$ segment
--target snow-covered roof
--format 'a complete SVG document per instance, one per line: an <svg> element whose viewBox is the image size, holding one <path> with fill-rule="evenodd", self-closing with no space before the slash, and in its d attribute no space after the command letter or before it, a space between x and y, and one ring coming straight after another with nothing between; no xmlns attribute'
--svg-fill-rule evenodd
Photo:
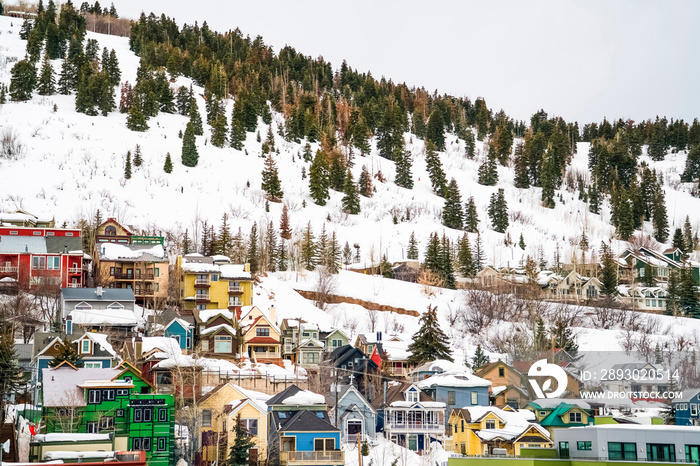
<svg viewBox="0 0 700 466"><path fill-rule="evenodd" d="M92 343L99 345L102 350L108 352L114 357L116 357L116 352L112 346L109 342L108 335L100 333L86 332L80 339L87 337L88 338L94 342Z"/></svg>
<svg viewBox="0 0 700 466"><path fill-rule="evenodd" d="M282 404L287 405L296 405L294 406L310 405L325 404L325 396L312 392L308 390L302 390L294 395L289 397L282 401Z"/></svg>
<svg viewBox="0 0 700 466"><path fill-rule="evenodd" d="M124 380L88 380L78 386L81 388L133 388L134 386L133 382L128 382Z"/></svg>
<svg viewBox="0 0 700 466"><path fill-rule="evenodd" d="M185 259L182 264L182 268L185 272L194 273L220 273L221 277L227 279L251 279L252 277L250 273L245 271L245 266L241 264L224 264L218 265L213 263L195 262L189 262Z"/></svg>
<svg viewBox="0 0 700 466"><path fill-rule="evenodd" d="M48 434L38 434L33 437L33 442L39 443L56 442L74 442L97 441L110 441L110 434L99 434L77 433L52 433Z"/></svg>
<svg viewBox="0 0 700 466"><path fill-rule="evenodd" d="M227 324L221 324L210 328L205 329L205 330L200 332L201 336L206 335L214 333L222 329L226 330L233 335L237 334L235 330L231 325Z"/></svg>
<svg viewBox="0 0 700 466"><path fill-rule="evenodd" d="M410 408L418 405L424 408L444 408L446 407L445 403L441 402L427 401L395 401L390 404L391 407Z"/></svg>
<svg viewBox="0 0 700 466"><path fill-rule="evenodd" d="M119 374L122 370L115 368L81 368L76 370L66 366L63 366L57 369L45 368L42 372L44 407L86 406L85 396L82 389L78 386L89 380L111 380Z"/></svg>
<svg viewBox="0 0 700 466"><path fill-rule="evenodd" d="M98 247L98 252L101 260L144 260L148 261L155 260L167 260L167 255L162 244L143 246L145 245L132 245L112 243L100 243Z"/></svg>
<svg viewBox="0 0 700 466"><path fill-rule="evenodd" d="M558 398L547 398L543 399L537 399L531 402L544 409L553 409L563 403L572 404L577 406L583 409L591 409L590 404L583 400L574 398L570 399Z"/></svg>
<svg viewBox="0 0 700 466"><path fill-rule="evenodd" d="M416 383L416 386L421 389L425 389L437 386L450 387L460 387L464 388L469 387L486 387L491 386L491 381L478 377L462 370L458 372L450 372L434 375L427 378Z"/></svg>
<svg viewBox="0 0 700 466"><path fill-rule="evenodd" d="M43 460L64 460L97 459L107 459L114 458L114 451L49 451L44 454Z"/></svg>
<svg viewBox="0 0 700 466"><path fill-rule="evenodd" d="M501 393L507 389L508 387L504 385L500 386L492 387L492 395L495 396Z"/></svg>
<svg viewBox="0 0 700 466"><path fill-rule="evenodd" d="M412 370L411 373L428 372L435 372L440 373L458 371L464 372L468 372L468 368L466 366L447 360L442 359L438 359L431 362L428 362L421 365Z"/></svg>
<svg viewBox="0 0 700 466"><path fill-rule="evenodd" d="M61 298L65 301L85 301L122 302L126 301L131 302L135 302L135 297L132 289L102 288L100 295L97 288L61 288Z"/></svg>
<svg viewBox="0 0 700 466"><path fill-rule="evenodd" d="M14 253L23 252L35 254L47 254L46 237L20 236L10 236L2 235L2 239L0 242L0 253Z"/></svg>
<svg viewBox="0 0 700 466"><path fill-rule="evenodd" d="M158 349L168 354L177 354L181 353L181 349L177 340L171 337L142 337L142 354L148 353L155 349Z"/></svg>
<svg viewBox="0 0 700 466"><path fill-rule="evenodd" d="M219 314L232 321L234 320L234 313L226 309L208 309L204 310L199 310L199 318L201 322L207 322L211 319Z"/></svg>
<svg viewBox="0 0 700 466"><path fill-rule="evenodd" d="M69 314L72 318L73 324L78 325L101 325L124 326L135 326L139 324L139 321L136 317L133 311L125 309L81 310L75 309Z"/></svg>

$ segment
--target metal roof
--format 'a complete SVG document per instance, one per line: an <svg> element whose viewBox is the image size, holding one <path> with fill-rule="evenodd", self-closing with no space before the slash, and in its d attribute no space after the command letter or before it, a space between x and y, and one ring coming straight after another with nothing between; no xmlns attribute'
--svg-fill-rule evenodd
<svg viewBox="0 0 700 466"><path fill-rule="evenodd" d="M0 238L0 253L47 253L46 237L22 236L16 236L2 235Z"/></svg>
<svg viewBox="0 0 700 466"><path fill-rule="evenodd" d="M73 251L83 251L82 240L80 237L62 237L50 236L45 238L46 246L45 246L48 253L59 253Z"/></svg>
<svg viewBox="0 0 700 466"><path fill-rule="evenodd" d="M101 297L96 294L97 288L62 288L61 291L63 300L68 301L81 301L85 300L98 301L135 301L133 290L129 289L103 288Z"/></svg>

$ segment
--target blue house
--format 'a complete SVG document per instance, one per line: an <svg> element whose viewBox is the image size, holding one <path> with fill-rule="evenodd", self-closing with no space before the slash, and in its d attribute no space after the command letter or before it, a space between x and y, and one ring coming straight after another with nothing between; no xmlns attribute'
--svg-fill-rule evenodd
<svg viewBox="0 0 700 466"><path fill-rule="evenodd" d="M82 361L81 367L88 368L110 368L118 364L119 359L106 334L88 332L81 335L67 335L68 340L77 351ZM49 368L49 364L60 351L63 341L58 333L43 333L37 332L34 337L34 354L31 364L33 371L34 382L41 382L41 376L43 369Z"/></svg>
<svg viewBox="0 0 700 466"><path fill-rule="evenodd" d="M676 399L671 403L675 411L675 415L676 425L685 426L700 425L700 389L695 388L683 391L681 397Z"/></svg>
<svg viewBox="0 0 700 466"><path fill-rule="evenodd" d="M340 388L338 393L337 408L331 415L332 421L341 429L341 436L343 443L356 443L358 438L363 439L376 437L376 424L377 412L360 392L352 385L348 385Z"/></svg>
<svg viewBox="0 0 700 466"><path fill-rule="evenodd" d="M268 412L268 465L277 466L281 464L335 466L345 465L344 451L340 451L341 441L341 431L332 424L323 395L300 389L295 384L267 400Z"/></svg>
<svg viewBox="0 0 700 466"><path fill-rule="evenodd" d="M192 350L193 340L193 334L194 326L183 319L179 318L175 318L165 326L164 336L176 339L180 345L180 349L189 351Z"/></svg>
<svg viewBox="0 0 700 466"><path fill-rule="evenodd" d="M482 406L489 406L489 389L491 382L464 371L451 371L444 373L433 375L416 383L416 386L430 396L433 401L442 402L446 407L445 418L446 422L452 410L459 407Z"/></svg>

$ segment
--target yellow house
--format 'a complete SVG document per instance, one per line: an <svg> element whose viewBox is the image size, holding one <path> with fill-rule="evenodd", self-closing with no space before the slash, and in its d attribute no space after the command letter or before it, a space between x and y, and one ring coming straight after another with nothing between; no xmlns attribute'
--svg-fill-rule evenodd
<svg viewBox="0 0 700 466"><path fill-rule="evenodd" d="M273 363L282 366L283 364L281 353L281 331L276 322L276 312L274 306L269 309L269 315L265 313L256 306L244 307L239 322L243 338L242 345L242 353L245 352L254 362L267 363Z"/></svg>
<svg viewBox="0 0 700 466"><path fill-rule="evenodd" d="M200 422L202 466L208 466L214 463L224 464L229 453L229 449L235 439L235 433L234 428L239 416L242 424L253 438L256 446L249 451L250 464L257 464L258 458L265 458L267 442L266 406L263 401L252 397L250 393L238 385L228 383L217 386L200 400L199 405L201 416Z"/></svg>
<svg viewBox="0 0 700 466"><path fill-rule="evenodd" d="M491 406L475 406L470 408L454 409L449 418L449 431L453 434L450 446L455 452L470 456L489 455L500 452L513 456L520 456L520 448L553 448L553 443L547 430L533 422L534 416L530 413L515 410L509 407L502 409Z"/></svg>
<svg viewBox="0 0 700 466"><path fill-rule="evenodd" d="M240 317L242 307L253 305L253 286L248 264L231 264L228 258L221 256L206 257L196 253L177 257L177 268L182 272L181 290L182 308L184 313L192 314L193 310L220 309L226 308L235 312Z"/></svg>
<svg viewBox="0 0 700 466"><path fill-rule="evenodd" d="M523 407L529 398L527 390L522 387L523 379L522 374L513 367L500 360L484 365L474 372L475 375L492 382L490 390L490 396L493 405L501 407L507 405L518 408Z"/></svg>
<svg viewBox="0 0 700 466"><path fill-rule="evenodd" d="M533 412L538 422L551 433L558 428L578 427L593 424L592 409L588 403L580 399L553 399L541 399L535 400L527 404L526 408Z"/></svg>

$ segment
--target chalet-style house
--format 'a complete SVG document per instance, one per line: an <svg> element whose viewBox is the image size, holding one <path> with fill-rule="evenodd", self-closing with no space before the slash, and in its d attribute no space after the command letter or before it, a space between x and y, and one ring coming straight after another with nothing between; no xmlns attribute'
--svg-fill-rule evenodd
<svg viewBox="0 0 700 466"><path fill-rule="evenodd" d="M60 306L61 314L65 320L65 330L68 335L73 334L76 328L82 328L87 331L110 332L131 337L139 323L139 321L134 312L135 308L135 298L131 289L113 289L99 287L95 288L61 288Z"/></svg>
<svg viewBox="0 0 700 466"><path fill-rule="evenodd" d="M246 354L253 362L268 363L283 365L281 353L281 331L276 322L276 312L274 306L270 307L267 314L255 306L250 306L243 309L239 323L242 335L242 340L241 345L242 349L241 354Z"/></svg>
<svg viewBox="0 0 700 466"><path fill-rule="evenodd" d="M242 306L251 306L253 302L253 289L252 278L248 264L232 264L229 258L224 256L215 256L209 257L195 253L184 256L178 256L176 267L182 273L181 290L182 309L184 314L190 314L195 310L218 309L226 308L237 313L240 318Z"/></svg>
<svg viewBox="0 0 700 466"><path fill-rule="evenodd" d="M525 385L526 381L526 377L513 367L500 360L495 362L489 363L477 369L474 373L475 375L491 382L491 388L490 392L491 404L500 407L509 406L516 409L524 407L529 399L528 391Z"/></svg>

